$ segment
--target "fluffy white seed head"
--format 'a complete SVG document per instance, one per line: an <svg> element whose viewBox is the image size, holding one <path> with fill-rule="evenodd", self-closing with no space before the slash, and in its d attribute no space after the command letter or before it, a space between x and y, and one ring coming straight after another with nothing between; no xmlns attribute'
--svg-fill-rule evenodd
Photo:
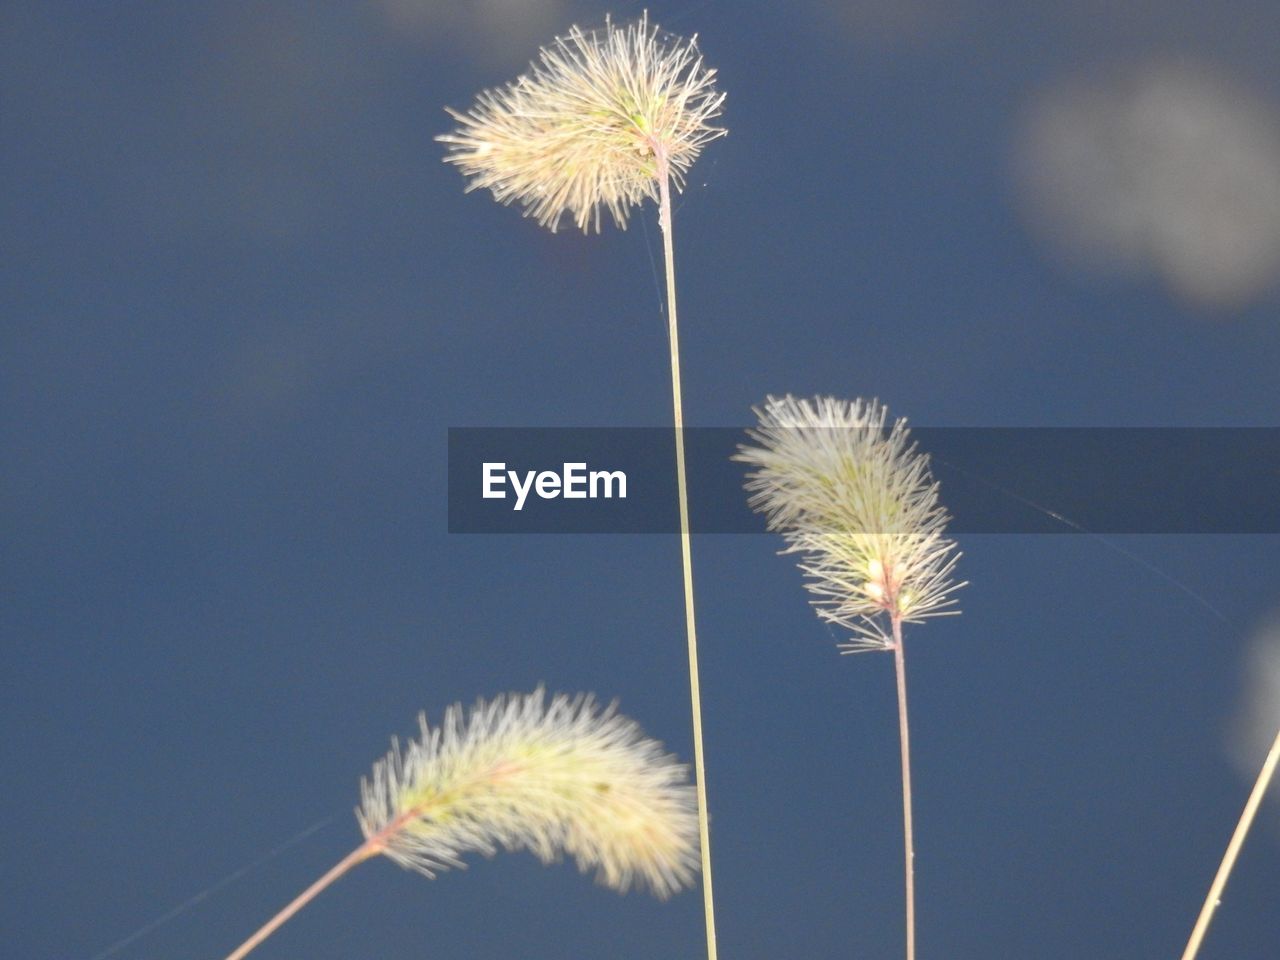
<svg viewBox="0 0 1280 960"><path fill-rule="evenodd" d="M596 869L598 881L623 892L634 882L662 899L692 883L698 864L698 832L695 795L684 766L611 706L601 710L591 696L555 696L547 706L542 688L530 694L500 696L489 702L478 701L467 715L459 704L447 709L442 724L433 728L420 716L421 737L402 746L394 740L391 751L362 782L357 818L370 846L405 867L432 877L442 868L463 866L461 856L474 850L490 856L499 848L530 850L546 864L570 854L584 871Z"/></svg>
<svg viewBox="0 0 1280 960"><path fill-rule="evenodd" d="M953 583L952 574L959 554L944 533L949 517L938 501L938 486L930 474L927 455L917 452L903 418L887 427L887 409L877 402L819 397L811 400L771 396L756 412L760 425L747 432L759 447L741 446L735 459L755 466L747 481L751 507L766 516L769 528L784 535L787 553L798 553L819 617L852 630L854 635L844 646L848 652L892 647L888 621L914 622L945 613L954 613L952 593L964 584Z"/></svg>
<svg viewBox="0 0 1280 960"><path fill-rule="evenodd" d="M581 231L600 230L602 209L607 209L618 226L625 228L629 208L657 195L657 178L663 163L677 190L704 145L726 131L709 124L719 114L725 96L714 89L715 70L704 67L694 38L687 40L663 34L649 23L646 15L624 28L608 22L602 30L584 31L576 27L543 50L529 72L503 87L483 92L467 113L447 110L460 126L454 131L436 138L448 145L447 160L472 179L467 189L488 188L500 202L520 201L527 215L555 231L566 212Z"/></svg>

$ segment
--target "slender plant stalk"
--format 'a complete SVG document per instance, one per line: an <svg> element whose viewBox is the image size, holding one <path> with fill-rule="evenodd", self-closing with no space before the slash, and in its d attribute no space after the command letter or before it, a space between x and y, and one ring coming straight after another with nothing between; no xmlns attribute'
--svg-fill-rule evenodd
<svg viewBox="0 0 1280 960"><path fill-rule="evenodd" d="M914 960L915 954L914 860L912 802L908 716L904 652L900 617L894 616L892 620L892 625L899 720L904 828L905 886L906 918L906 960Z"/></svg>
<svg viewBox="0 0 1280 960"><path fill-rule="evenodd" d="M695 760L696 782L708 960L717 958L708 816L707 808L698 662L685 456L672 229L672 216L668 164L665 149L661 143L653 142L660 201L660 225L663 236L668 309L670 357L683 576Z"/></svg>
<svg viewBox="0 0 1280 960"><path fill-rule="evenodd" d="M768 398L764 408L756 408L760 428L747 432L761 447L741 446L735 459L756 466L746 482L752 508L766 515L771 530L781 531L787 542L785 553L798 553L821 619L852 629L854 635L840 645L845 653L892 650L894 654L900 737L903 816L906 960L915 959L914 847L907 688L902 624L953 613L951 594L966 584L951 580L959 554L954 543L943 535L949 517L938 501L938 485L930 475L927 455L917 452L902 418L894 422L886 435L887 409L876 401L844 401L829 397L801 400L787 396ZM892 532L883 529L889 519Z"/></svg>
<svg viewBox="0 0 1280 960"><path fill-rule="evenodd" d="M226 958L226 960L240 960L248 954L320 893L356 865L376 855L379 851L380 838L372 838L356 848L275 915Z"/></svg>
<svg viewBox="0 0 1280 960"><path fill-rule="evenodd" d="M1192 960L1197 955L1246 836L1250 829L1258 808L1271 780L1280 758L1280 731L1278 731L1245 806L1239 821L1227 847L1182 957L1182 960Z"/></svg>

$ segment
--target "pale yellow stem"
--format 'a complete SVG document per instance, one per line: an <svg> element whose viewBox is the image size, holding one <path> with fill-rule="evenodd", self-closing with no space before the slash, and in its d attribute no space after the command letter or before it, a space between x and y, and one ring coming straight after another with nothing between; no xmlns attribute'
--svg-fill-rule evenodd
<svg viewBox="0 0 1280 960"><path fill-rule="evenodd" d="M1280 731L1278 731L1258 776L1225 852L1182 957L1182 960L1192 960L1197 954L1226 885L1228 879L1256 813L1280 759Z"/></svg>
<svg viewBox="0 0 1280 960"><path fill-rule="evenodd" d="M708 960L717 958L708 816L707 807L698 664L685 456L672 229L672 218L668 164L665 152L660 144L654 144L659 189L660 223L663 235L668 309L670 358L683 575L692 713L704 904Z"/></svg>

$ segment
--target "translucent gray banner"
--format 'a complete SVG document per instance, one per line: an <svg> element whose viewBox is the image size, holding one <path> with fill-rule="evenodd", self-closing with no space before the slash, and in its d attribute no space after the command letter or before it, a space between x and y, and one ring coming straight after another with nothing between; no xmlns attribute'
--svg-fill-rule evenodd
<svg viewBox="0 0 1280 960"><path fill-rule="evenodd" d="M940 484L940 501L954 518L947 529L954 533L1280 533L1280 428L913 428L911 435L919 451L929 455L933 476ZM449 437L448 530L453 533L671 533L679 531L672 428L450 428ZM748 467L731 459L741 444L750 442L742 428L690 428L685 431L692 531L699 533L761 533L765 522L748 508L743 486Z"/></svg>

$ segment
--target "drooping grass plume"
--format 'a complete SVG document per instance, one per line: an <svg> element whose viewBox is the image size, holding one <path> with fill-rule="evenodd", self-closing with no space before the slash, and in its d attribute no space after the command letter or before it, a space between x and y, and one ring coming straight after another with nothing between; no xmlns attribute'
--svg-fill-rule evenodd
<svg viewBox="0 0 1280 960"><path fill-rule="evenodd" d="M469 112L448 111L460 126L437 139L448 145L446 159L471 179L467 189L488 188L501 203L521 202L526 214L554 232L566 214L583 232L600 231L603 209L624 229L631 208L649 198L657 200L663 237L681 547L708 959L717 960L689 522L674 259L671 190L682 188L688 170L706 144L727 131L710 123L720 114L725 96L714 87L715 71L704 66L695 40L666 35L649 23L647 12L636 22L622 28L607 20L603 30L584 31L577 27L542 50L529 72L503 87L482 92Z"/></svg>
<svg viewBox="0 0 1280 960"><path fill-rule="evenodd" d="M955 611L951 594L962 585L952 579L959 552L944 531L949 518L938 500L938 484L931 478L927 456L917 451L902 418L886 429L887 409L877 402L819 397L813 400L769 397L756 412L760 424L747 433L760 446L741 446L735 459L755 467L746 480L752 507L766 516L769 528L784 535L787 553L798 553L819 617L853 631L843 651L892 650L895 660L901 752L906 902L906 956L915 957L914 858L908 713L902 625Z"/></svg>
<svg viewBox="0 0 1280 960"><path fill-rule="evenodd" d="M635 885L663 899L692 883L698 865L696 803L685 768L612 706L601 710L591 696L555 696L548 705L541 687L532 694L500 696L489 702L478 701L468 714L455 704L436 728L420 717L420 737L402 746L397 741L361 785L361 802L356 813L365 841L289 904L226 959L241 959L331 883L355 865L380 854L430 877L449 867L463 867L464 854L527 849L547 864L569 854L583 871L595 870L599 882L623 892Z"/></svg>

